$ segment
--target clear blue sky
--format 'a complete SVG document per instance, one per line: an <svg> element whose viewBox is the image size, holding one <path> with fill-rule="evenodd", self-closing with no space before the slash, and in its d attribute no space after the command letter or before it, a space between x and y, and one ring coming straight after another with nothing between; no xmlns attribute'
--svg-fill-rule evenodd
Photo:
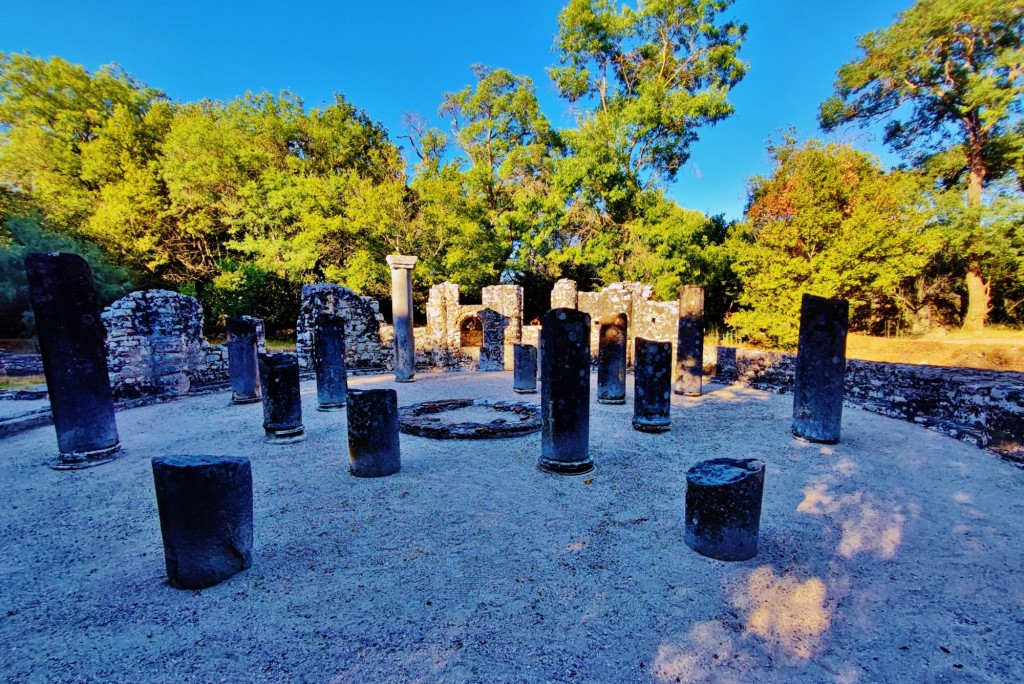
<svg viewBox="0 0 1024 684"><path fill-rule="evenodd" d="M138 79L182 102L208 97L224 101L250 92L292 90L310 107L330 101L334 92L344 92L350 101L386 126L397 143L403 112L414 111L434 118L443 92L460 89L474 80L468 66L478 62L533 77L544 111L557 127L571 125L564 102L558 99L544 69L556 62L552 47L561 0L521 0L515 3L462 0L294 3L179 0L175 2L60 0L6 3L0 22L0 52L28 52L41 58L55 55L93 70L114 61ZM750 64L749 74L732 93L737 114L716 127L702 130L687 166L669 191L684 206L737 218L742 214L748 177L769 171L765 140L792 124L800 137L821 136L816 121L817 106L830 95L837 68L856 56L856 36L888 25L912 0L737 0L726 15L748 23L750 33L740 55ZM850 129L843 137L891 162L873 135Z"/></svg>

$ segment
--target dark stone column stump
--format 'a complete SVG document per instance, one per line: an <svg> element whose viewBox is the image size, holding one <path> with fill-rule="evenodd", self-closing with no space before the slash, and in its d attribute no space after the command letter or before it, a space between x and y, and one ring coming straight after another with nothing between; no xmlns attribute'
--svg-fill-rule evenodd
<svg viewBox="0 0 1024 684"><path fill-rule="evenodd" d="M679 314L676 356L676 376L674 390L676 394L688 396L700 396L702 391L704 323L704 288L700 286L680 286L679 291Z"/></svg>
<svg viewBox="0 0 1024 684"><path fill-rule="evenodd" d="M533 345L513 344L514 374L513 391L522 394L531 394L537 392L537 349Z"/></svg>
<svg viewBox="0 0 1024 684"><path fill-rule="evenodd" d="M765 463L755 459L718 458L697 463L687 472L685 544L702 555L723 561L739 561L751 559L757 554L758 538L765 469Z"/></svg>
<svg viewBox="0 0 1024 684"><path fill-rule="evenodd" d="M305 440L305 434L302 419L299 368L298 357L292 353L259 354L259 372L263 396L265 442L275 444L288 444Z"/></svg>
<svg viewBox="0 0 1024 684"><path fill-rule="evenodd" d="M78 469L109 462L120 446L114 413L113 398L108 372L105 347L106 331L100 317L98 298L90 267L79 255L61 253L34 253L26 256L25 261L29 290L59 449L59 461L52 466L57 469Z"/></svg>
<svg viewBox="0 0 1024 684"><path fill-rule="evenodd" d="M319 411L336 411L344 408L347 401L347 371L345 363L345 318L332 314L319 314L316 319L313 337L313 351L312 355L316 378Z"/></svg>
<svg viewBox="0 0 1024 684"><path fill-rule="evenodd" d="M564 475L577 475L591 471L594 465L589 453L590 342L590 315L572 309L560 308L550 310L543 316L541 333L542 345L542 453L537 466L543 471Z"/></svg>
<svg viewBox="0 0 1024 684"><path fill-rule="evenodd" d="M597 395L597 402L604 404L626 404L626 347L628 332L628 320L626 314L619 314L600 319L599 338Z"/></svg>
<svg viewBox="0 0 1024 684"><path fill-rule="evenodd" d="M251 468L248 458L225 456L164 456L151 459L168 579L173 586L185 589L201 589L212 586L250 566L253 537L253 509Z"/></svg>
<svg viewBox="0 0 1024 684"><path fill-rule="evenodd" d="M400 472L400 447L397 391L390 389L350 390L347 409L350 473L357 477L383 477Z"/></svg>
<svg viewBox="0 0 1024 684"><path fill-rule="evenodd" d="M672 354L671 343L645 340L637 337L634 341L634 407L633 428L640 431L655 433L669 431L671 426L671 401L672 385L671 376Z"/></svg>
<svg viewBox="0 0 1024 684"><path fill-rule="evenodd" d="M251 317L228 317L226 323L229 376L232 393L231 404L248 404L261 401L257 352L257 326Z"/></svg>
<svg viewBox="0 0 1024 684"><path fill-rule="evenodd" d="M849 304L844 300L832 300L805 294L802 299L799 338L795 375L792 431L795 436L814 442L833 444L838 442L840 437L846 363L846 344Z"/></svg>

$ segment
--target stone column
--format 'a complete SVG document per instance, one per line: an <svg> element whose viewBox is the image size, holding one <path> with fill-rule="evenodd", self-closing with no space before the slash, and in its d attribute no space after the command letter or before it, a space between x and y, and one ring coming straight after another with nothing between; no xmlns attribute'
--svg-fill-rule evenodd
<svg viewBox="0 0 1024 684"><path fill-rule="evenodd" d="M265 442L275 444L288 444L305 440L305 434L302 422L299 368L298 357L292 353L259 354L259 372L263 395Z"/></svg>
<svg viewBox="0 0 1024 684"><path fill-rule="evenodd" d="M253 537L253 508L251 468L249 458L226 456L164 456L151 459L168 578L173 586L185 589L200 589L212 586L250 566Z"/></svg>
<svg viewBox="0 0 1024 684"><path fill-rule="evenodd" d="M604 404L624 404L626 389L626 346L628 335L628 317L624 314L600 318L598 366L597 402Z"/></svg>
<svg viewBox="0 0 1024 684"><path fill-rule="evenodd" d="M513 391L517 393L528 394L536 393L537 355L537 349L532 345L514 344L514 376Z"/></svg>
<svg viewBox="0 0 1024 684"><path fill-rule="evenodd" d="M671 386L671 343L646 340L638 337L634 341L635 349L634 372L634 408L633 427L637 430L645 432L667 432L670 428Z"/></svg>
<svg viewBox="0 0 1024 684"><path fill-rule="evenodd" d="M841 424L846 362L846 343L849 304L844 300L831 300L804 293L802 300L798 350L796 362L792 430L795 436L815 442L833 444L839 441Z"/></svg>
<svg viewBox="0 0 1024 684"><path fill-rule="evenodd" d="M740 561L752 558L757 554L758 537L765 469L765 463L755 459L717 458L698 463L687 472L686 507L684 541L688 546L702 555L723 561Z"/></svg>
<svg viewBox="0 0 1024 684"><path fill-rule="evenodd" d="M681 286L679 290L679 314L676 356L676 377L674 385L674 393L687 396L700 396L702 387L704 323L704 288L700 286Z"/></svg>
<svg viewBox="0 0 1024 684"><path fill-rule="evenodd" d="M334 411L344 408L347 400L347 380L345 360L345 318L332 314L319 314L315 322L312 357L316 376L318 400L318 411Z"/></svg>
<svg viewBox="0 0 1024 684"><path fill-rule="evenodd" d="M357 477L384 477L400 472L400 448L397 392L392 389L375 389L371 390L350 390L347 417L350 473Z"/></svg>
<svg viewBox="0 0 1024 684"><path fill-rule="evenodd" d="M248 404L260 401L259 371L257 358L258 348L258 330L255 319L247 317L228 317L226 322L229 375L232 392L231 404Z"/></svg>
<svg viewBox="0 0 1024 684"><path fill-rule="evenodd" d="M575 475L589 472L594 466L589 453L590 340L590 316L573 309L560 308L550 310L543 316L541 336L543 349L542 364L542 454L537 466L542 470L563 475Z"/></svg>
<svg viewBox="0 0 1024 684"><path fill-rule="evenodd" d="M389 255L386 260L391 269L392 279L392 304L394 335L394 373L396 382L412 382L415 374L415 343L413 329L413 319L411 273L418 259L416 256Z"/></svg>
<svg viewBox="0 0 1024 684"><path fill-rule="evenodd" d="M119 438L114 415L113 397L108 374L105 345L106 331L100 317L97 293L89 265L79 255L62 253L33 253L24 258L29 290L59 449L59 460L53 467L60 469L85 468L110 461L119 447Z"/></svg>

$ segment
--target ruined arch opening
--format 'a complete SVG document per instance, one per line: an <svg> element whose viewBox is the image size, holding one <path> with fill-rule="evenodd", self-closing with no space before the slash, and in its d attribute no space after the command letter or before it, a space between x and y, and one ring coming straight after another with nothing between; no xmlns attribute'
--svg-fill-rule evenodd
<svg viewBox="0 0 1024 684"><path fill-rule="evenodd" d="M483 346L483 322L477 315L471 315L464 318L460 324L460 347L476 347L478 348Z"/></svg>

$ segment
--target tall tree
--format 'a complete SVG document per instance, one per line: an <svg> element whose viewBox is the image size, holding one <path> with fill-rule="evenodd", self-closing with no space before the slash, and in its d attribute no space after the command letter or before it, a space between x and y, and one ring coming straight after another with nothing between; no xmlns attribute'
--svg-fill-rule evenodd
<svg viewBox="0 0 1024 684"><path fill-rule="evenodd" d="M1024 4L1018 0L921 0L900 15L892 26L860 37L858 44L863 56L839 69L835 96L822 105L819 119L825 131L853 121L865 126L886 119L885 141L920 164L940 153L943 179L948 184L966 178L967 206L972 209L981 206L985 185L1014 167L1024 147L1024 138L1018 125L1022 111L1021 96L1024 92ZM983 232L980 220L973 220L968 226L966 284L968 303L962 326L970 330L983 328L990 309L991 282L983 271Z"/></svg>
<svg viewBox="0 0 1024 684"><path fill-rule="evenodd" d="M746 339L762 344L787 347L796 344L801 293L849 299L851 303L851 328L870 331L882 315L899 304L894 300L901 286L921 273L940 244L939 238L926 230L926 215L918 210L920 187L915 174L897 171L886 175L876 159L847 146L810 141L802 145L789 136L780 144L768 146L776 167L770 176L751 179L745 222L737 226L729 242L735 254L734 269L743 285L738 302L744 307L728 320Z"/></svg>

